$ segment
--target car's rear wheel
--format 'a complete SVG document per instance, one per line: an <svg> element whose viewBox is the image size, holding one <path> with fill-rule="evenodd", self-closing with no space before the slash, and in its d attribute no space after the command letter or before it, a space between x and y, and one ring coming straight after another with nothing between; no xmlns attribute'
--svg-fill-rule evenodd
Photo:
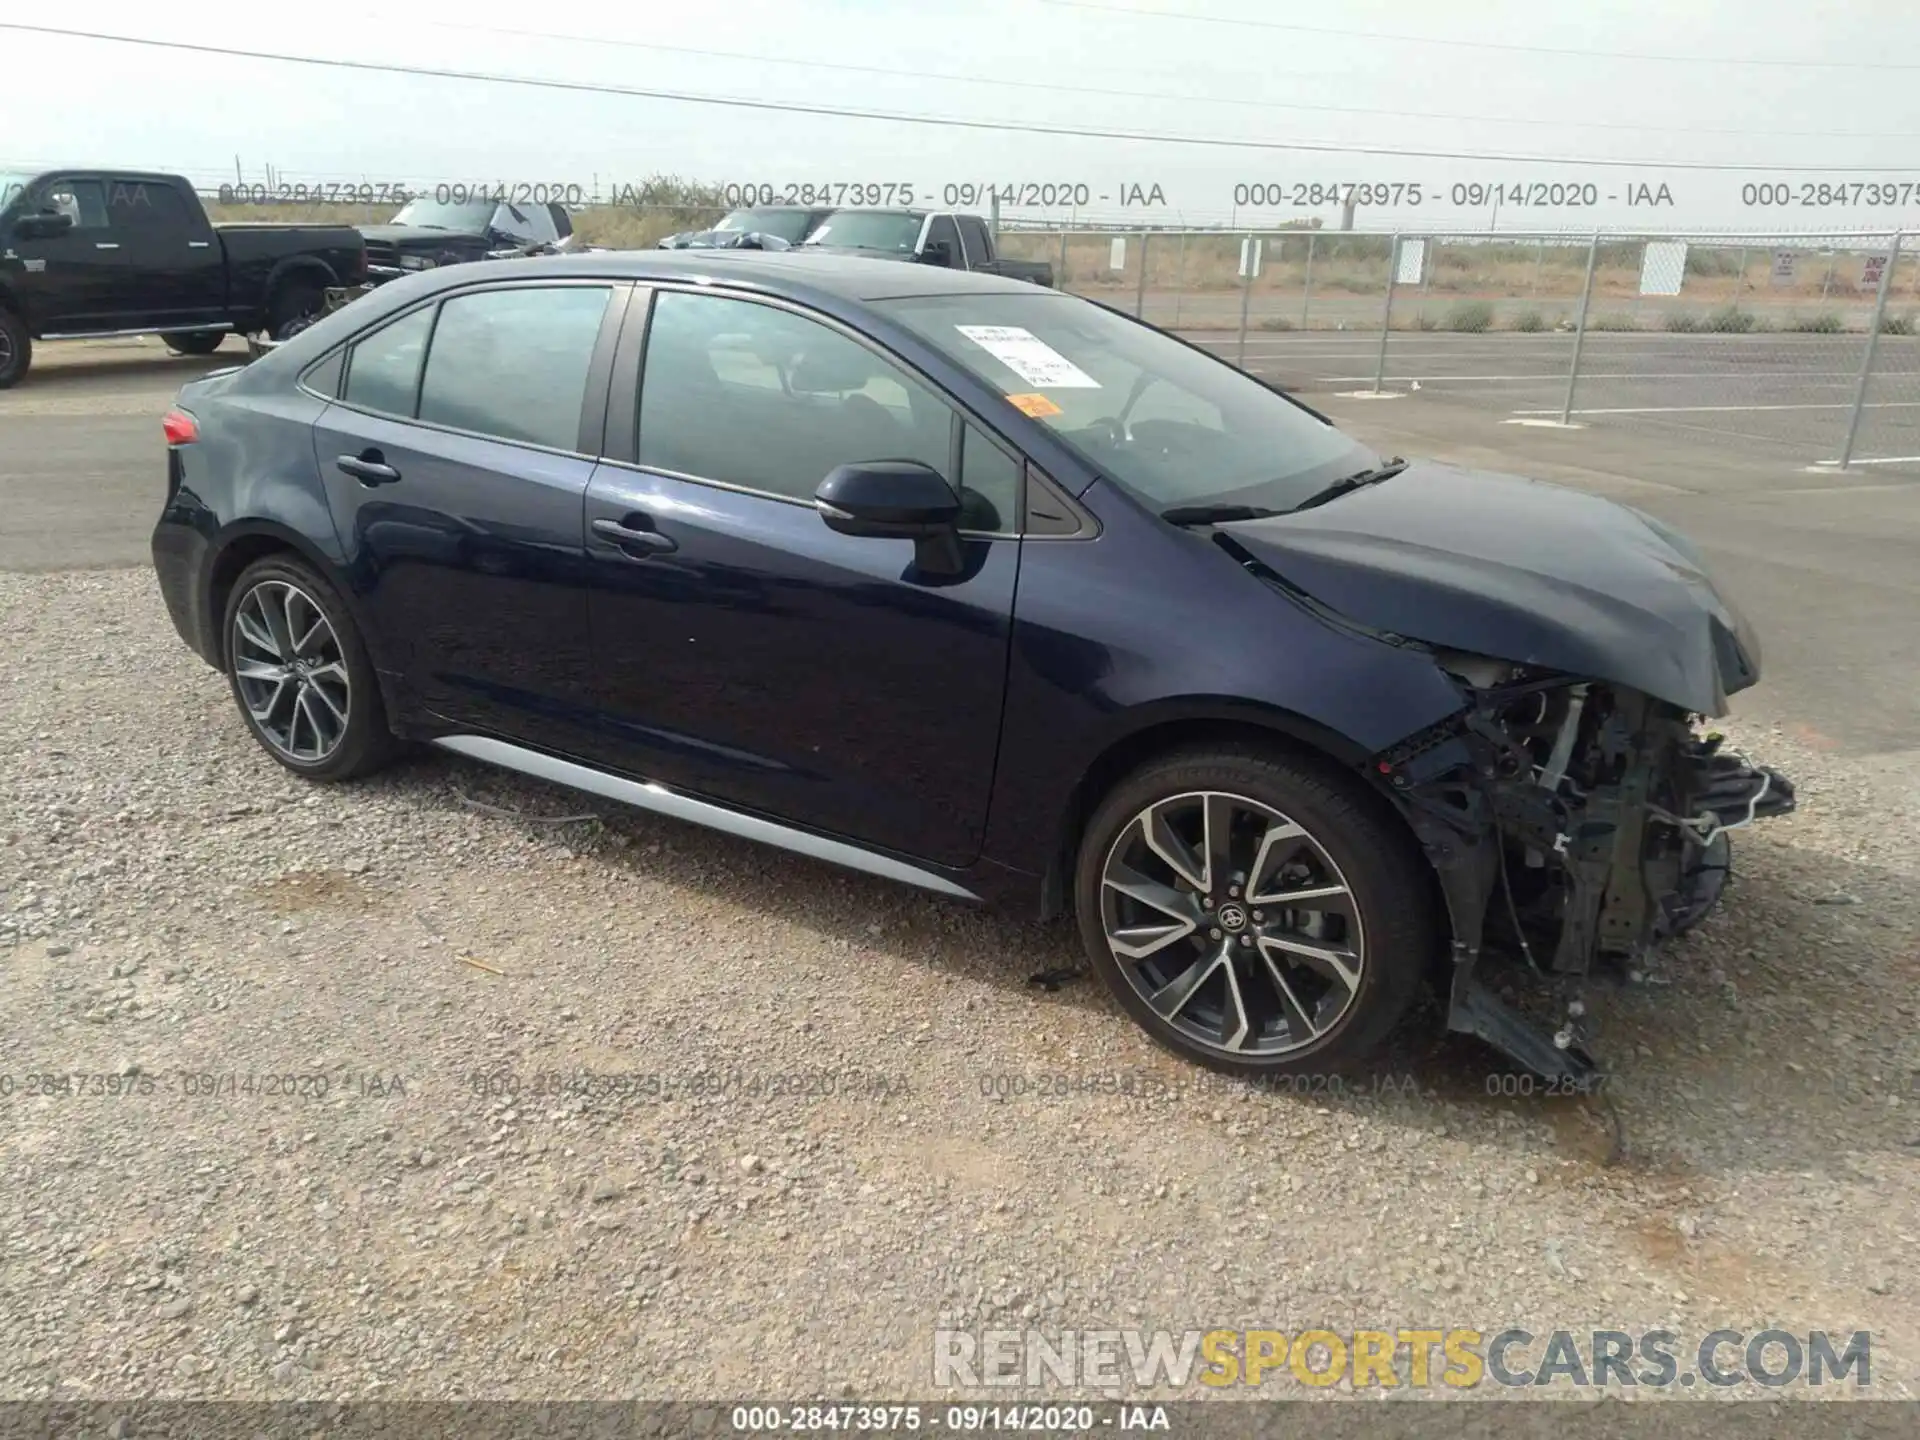
<svg viewBox="0 0 1920 1440"><path fill-rule="evenodd" d="M226 332L214 330L167 334L161 337L165 345L172 353L182 356L205 356L214 353L226 338Z"/></svg>
<svg viewBox="0 0 1920 1440"><path fill-rule="evenodd" d="M30 367L32 352L32 340L24 322L11 310L0 306L0 389L8 388L24 377Z"/></svg>
<svg viewBox="0 0 1920 1440"><path fill-rule="evenodd" d="M1219 747L1178 753L1148 764L1117 785L1095 811L1082 839L1076 873L1077 920L1091 961L1124 1007L1161 1045L1214 1068L1252 1075L1337 1067L1361 1058L1385 1037L1416 997L1439 935L1431 884L1411 840L1359 790L1330 768L1255 748Z"/></svg>
<svg viewBox="0 0 1920 1440"><path fill-rule="evenodd" d="M289 555L277 555L257 561L240 575L229 596L223 626L225 665L234 697L254 737L273 758L296 773L315 780L338 781L368 774L390 761L398 744L390 729L372 666L346 607L331 586L309 565Z"/></svg>

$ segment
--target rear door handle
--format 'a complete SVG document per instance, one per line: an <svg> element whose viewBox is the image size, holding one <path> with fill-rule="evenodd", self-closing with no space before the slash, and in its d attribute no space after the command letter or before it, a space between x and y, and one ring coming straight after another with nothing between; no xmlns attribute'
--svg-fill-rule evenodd
<svg viewBox="0 0 1920 1440"><path fill-rule="evenodd" d="M118 250L120 247L118 243L110 242L95 242L95 246L96 250Z"/></svg>
<svg viewBox="0 0 1920 1440"><path fill-rule="evenodd" d="M370 449L359 456L343 455L337 457L336 465L339 470L356 478L364 485L370 487L396 482L402 479L397 469L385 463L380 451Z"/></svg>
<svg viewBox="0 0 1920 1440"><path fill-rule="evenodd" d="M591 528L593 533L607 540L634 558L644 558L648 555L674 552L678 547L677 542L656 530L633 528L622 522L609 518L602 518L592 521ZM638 519L643 517L632 515L627 519Z"/></svg>

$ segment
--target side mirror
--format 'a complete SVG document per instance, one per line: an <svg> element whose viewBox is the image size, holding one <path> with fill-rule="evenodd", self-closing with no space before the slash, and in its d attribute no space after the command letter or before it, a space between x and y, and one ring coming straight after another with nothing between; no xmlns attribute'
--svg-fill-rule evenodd
<svg viewBox="0 0 1920 1440"><path fill-rule="evenodd" d="M22 216L16 223L14 229L16 236L20 238L52 238L67 234L74 228L73 216L62 212L48 211Z"/></svg>
<svg viewBox="0 0 1920 1440"><path fill-rule="evenodd" d="M948 241L930 241L922 251L922 263L950 267L952 263L952 251Z"/></svg>
<svg viewBox="0 0 1920 1440"><path fill-rule="evenodd" d="M916 566L933 574L954 574L962 568L963 559L957 526L961 511L959 496L937 472L917 461L887 460L840 466L830 473L816 490L815 506L829 528L846 535L913 539L916 545Z"/></svg>

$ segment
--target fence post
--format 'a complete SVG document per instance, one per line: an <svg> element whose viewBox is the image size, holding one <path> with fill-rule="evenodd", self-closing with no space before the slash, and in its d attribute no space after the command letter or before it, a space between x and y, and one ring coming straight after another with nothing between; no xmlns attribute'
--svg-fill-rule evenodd
<svg viewBox="0 0 1920 1440"><path fill-rule="evenodd" d="M1582 295L1577 320L1575 338L1566 394L1560 419L1562 425L1569 424L1573 406L1596 266L1599 231L1595 230L1591 238Z"/></svg>
<svg viewBox="0 0 1920 1440"><path fill-rule="evenodd" d="M1243 253L1248 256L1248 263L1242 264L1242 303L1239 324L1236 365L1241 369L1245 368L1245 349L1247 334L1251 289L1253 277L1250 273L1252 266L1250 262L1252 236L1243 237Z"/></svg>
<svg viewBox="0 0 1920 1440"><path fill-rule="evenodd" d="M1185 254L1187 243L1187 232L1182 230L1179 235L1179 242L1176 261L1176 276L1175 280L1173 328L1178 328L1180 318L1184 287Z"/></svg>
<svg viewBox="0 0 1920 1440"><path fill-rule="evenodd" d="M1305 270L1301 324L1303 330L1307 328L1310 310L1311 286L1315 241L1316 237L1314 231L1309 231Z"/></svg>
<svg viewBox="0 0 1920 1440"><path fill-rule="evenodd" d="M1056 281L1059 288L1063 290L1067 289L1068 243L1072 224L1061 229L1058 275Z"/></svg>
<svg viewBox="0 0 1920 1440"><path fill-rule="evenodd" d="M1849 464L1857 436L1876 353L1893 274L1900 256L1902 233L1895 233L1891 240L1885 264L1882 271L1846 435L1838 467L1844 470Z"/></svg>
<svg viewBox="0 0 1920 1440"><path fill-rule="evenodd" d="M1386 291L1377 361L1374 391L1379 394L1384 388L1384 378L1394 292L1396 282L1401 243L1401 235L1396 231L1391 238L1388 261Z"/></svg>
<svg viewBox="0 0 1920 1440"><path fill-rule="evenodd" d="M1148 245L1150 232L1143 230L1140 234L1140 274L1136 294L1135 319L1144 319L1144 301L1147 287Z"/></svg>
<svg viewBox="0 0 1920 1440"><path fill-rule="evenodd" d="M1536 259L1530 282L1529 293L1530 299L1537 296L1538 288L1545 249L1545 238L1537 240Z"/></svg>

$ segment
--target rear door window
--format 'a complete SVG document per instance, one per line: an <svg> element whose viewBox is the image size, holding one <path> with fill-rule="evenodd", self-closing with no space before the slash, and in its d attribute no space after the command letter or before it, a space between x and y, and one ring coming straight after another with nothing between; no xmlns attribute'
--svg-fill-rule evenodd
<svg viewBox="0 0 1920 1440"><path fill-rule="evenodd" d="M110 228L139 236L179 240L198 235L198 225L182 198L171 186L143 181L112 181L107 187L107 205Z"/></svg>
<svg viewBox="0 0 1920 1440"><path fill-rule="evenodd" d="M460 430L569 452L578 450L582 409L595 346L612 291L604 286L514 287L461 295L443 301L421 387L418 419Z"/></svg>

